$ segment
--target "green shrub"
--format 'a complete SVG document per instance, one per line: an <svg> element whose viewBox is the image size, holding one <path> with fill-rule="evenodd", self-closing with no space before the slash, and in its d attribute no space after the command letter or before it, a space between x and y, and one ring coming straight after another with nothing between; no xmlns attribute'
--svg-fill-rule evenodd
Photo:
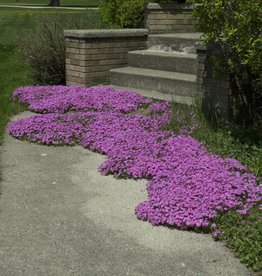
<svg viewBox="0 0 262 276"><path fill-rule="evenodd" d="M143 27L143 17L144 5L150 1L148 0L103 0L100 9L100 14L102 21L109 25L110 27L131 28L138 28Z"/></svg>
<svg viewBox="0 0 262 276"><path fill-rule="evenodd" d="M119 10L118 8L116 16L117 18L117 22L121 27L126 28L136 28L143 27L143 22L144 16L143 18L144 9L144 5L149 1L147 0L125 0L121 6L120 4Z"/></svg>
<svg viewBox="0 0 262 276"><path fill-rule="evenodd" d="M122 0L103 0L99 8L100 16L103 22L111 27L117 27L116 20L116 13L120 6L120 4L124 1Z"/></svg>
<svg viewBox="0 0 262 276"><path fill-rule="evenodd" d="M202 37L208 45L216 43L220 44L222 48L222 52L219 59L223 68L230 69L237 73L240 65L249 65L250 70L253 72L261 72L262 68L262 40L261 36L262 20L261 21L262 11L261 0L245 1L247 0L191 0L192 3L197 4L194 11L194 15L198 18L198 23L196 24L197 30L203 33Z"/></svg>
<svg viewBox="0 0 262 276"><path fill-rule="evenodd" d="M97 28L101 27L98 14L93 12L89 13L80 13L71 14L67 13L63 14L44 14L38 17L37 21L38 27L36 31L24 37L20 37L18 40L19 49L22 55L31 68L33 81L38 84L65 84L66 80L65 67L65 48L63 31L64 29Z"/></svg>
<svg viewBox="0 0 262 276"><path fill-rule="evenodd" d="M144 12L144 8L145 4L150 2L165 3L176 2L183 3L187 0L102 0L100 7L100 14L102 21L109 25L110 27L114 28L118 27L119 28L143 28L144 15L143 17Z"/></svg>
<svg viewBox="0 0 262 276"><path fill-rule="evenodd" d="M184 3L188 0L155 0L155 2L160 3L170 3L175 2L180 3Z"/></svg>

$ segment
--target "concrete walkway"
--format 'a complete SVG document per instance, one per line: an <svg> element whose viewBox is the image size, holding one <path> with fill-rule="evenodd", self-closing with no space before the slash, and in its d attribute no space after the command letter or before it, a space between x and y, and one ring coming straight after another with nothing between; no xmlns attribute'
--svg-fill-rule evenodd
<svg viewBox="0 0 262 276"><path fill-rule="evenodd" d="M98 10L98 8L94 7L58 7L44 6L36 5L38 6L22 5L16 5L0 4L0 9L1 7L6 8L14 8L31 9L52 9L73 10Z"/></svg>
<svg viewBox="0 0 262 276"><path fill-rule="evenodd" d="M97 167L106 157L83 149L79 146L75 147L50 147L17 140L7 135L1 149L3 177L1 185L0 210L0 276L7 276L18 275L33 276L42 275L46 276L51 275L57 276L76 275L100 276L105 275L119 276L128 275L140 276L144 275L159 276L171 275L176 276L207 275L236 276L253 275L250 271L245 268L222 243L214 242L211 237L207 235L175 230L164 227L154 227L148 223L137 220L134 211L135 206L147 196L145 189L145 181L118 180L110 176L101 176L97 171ZM31 113L25 113L21 116L27 116Z"/></svg>

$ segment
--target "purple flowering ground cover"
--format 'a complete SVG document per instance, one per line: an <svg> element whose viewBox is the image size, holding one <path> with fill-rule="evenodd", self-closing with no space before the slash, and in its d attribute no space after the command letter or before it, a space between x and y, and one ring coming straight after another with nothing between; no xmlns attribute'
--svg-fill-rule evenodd
<svg viewBox="0 0 262 276"><path fill-rule="evenodd" d="M29 110L40 113L30 118L20 119L9 124L9 133L16 138L24 139L49 145L72 145L79 144L86 148L107 155L108 159L99 166L98 170L103 174L113 174L118 177L131 177L135 179L144 178L148 179L147 187L148 197L145 201L140 203L135 209L136 214L139 219L146 220L155 225L165 224L182 228L199 228L212 227L213 219L222 212L234 210L244 215L258 202L262 199L262 186L257 185L255 176L249 173L246 167L233 158L222 158L209 152L202 144L183 131L179 135L163 129L170 121L172 117L171 106L169 102L153 100L142 96L137 93L125 90L116 90L110 87L93 87L89 88L57 86L32 86L17 89L13 94L13 98L23 104L27 104Z"/></svg>

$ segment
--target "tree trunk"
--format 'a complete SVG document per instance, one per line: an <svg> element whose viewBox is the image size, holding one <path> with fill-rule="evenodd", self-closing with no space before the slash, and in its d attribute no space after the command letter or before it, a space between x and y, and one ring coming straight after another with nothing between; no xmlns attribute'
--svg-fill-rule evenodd
<svg viewBox="0 0 262 276"><path fill-rule="evenodd" d="M49 6L53 6L57 7L60 6L60 0L50 0L49 5Z"/></svg>

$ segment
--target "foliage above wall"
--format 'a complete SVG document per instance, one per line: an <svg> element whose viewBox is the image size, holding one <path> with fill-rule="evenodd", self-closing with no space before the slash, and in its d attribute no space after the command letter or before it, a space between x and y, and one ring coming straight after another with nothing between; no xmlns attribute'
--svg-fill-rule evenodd
<svg viewBox="0 0 262 276"><path fill-rule="evenodd" d="M108 24L112 27L131 28L138 28L143 27L143 21L144 5L149 2L164 3L172 3L170 2L184 3L187 1L185 0L128 0L102 0L102 3L100 7L100 13L102 20Z"/></svg>
<svg viewBox="0 0 262 276"><path fill-rule="evenodd" d="M198 21L196 25L196 29L204 34L202 37L205 43L209 46L211 45L216 46L213 50L213 62L218 70L229 73L231 77L232 83L231 88L234 95L236 95L235 100L239 105L237 112L242 118L238 121L243 123L247 126L254 123L262 124L261 112L262 106L262 78L261 74L262 70L262 9L261 0L245 1L247 0L191 0L191 3L196 4L194 14Z"/></svg>
<svg viewBox="0 0 262 276"><path fill-rule="evenodd" d="M262 31L262 11L261 0L245 1L247 0L191 0L192 3L197 4L195 10L195 15L198 19L197 30L203 33L203 39L207 44L211 44L218 42L223 49L224 61L225 61L223 65L234 70L238 70L239 65L248 65L253 72L260 72L262 68L262 39L261 35Z"/></svg>
<svg viewBox="0 0 262 276"><path fill-rule="evenodd" d="M103 21L108 24L112 27L131 28L136 28L143 27L143 20L144 4L149 2L149 0L103 0L100 9L100 15Z"/></svg>

